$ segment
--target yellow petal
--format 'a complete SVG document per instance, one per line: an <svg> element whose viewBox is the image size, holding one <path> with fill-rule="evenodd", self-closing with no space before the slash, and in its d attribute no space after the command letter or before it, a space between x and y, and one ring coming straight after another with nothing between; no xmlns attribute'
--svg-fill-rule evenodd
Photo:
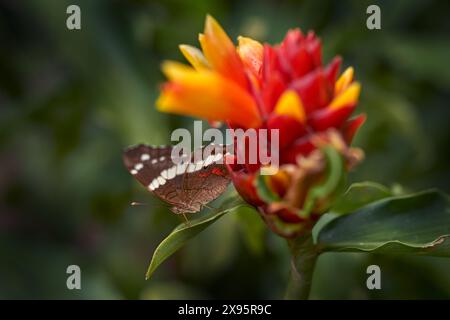
<svg viewBox="0 0 450 320"><path fill-rule="evenodd" d="M260 69L262 64L263 54L263 48L262 44L257 41L247 37L238 36L238 43L237 51L239 55L245 66L253 72L253 74L258 75Z"/></svg>
<svg viewBox="0 0 450 320"><path fill-rule="evenodd" d="M170 62L166 62L163 66L163 71L171 81L165 84L161 94L156 103L157 108L161 111L203 118L212 121L229 121L245 128L256 127L260 126L261 120L256 104L252 96L235 83L229 80L217 73L209 70L196 71L192 68L178 63Z"/></svg>
<svg viewBox="0 0 450 320"><path fill-rule="evenodd" d="M182 81L186 79L190 74L191 72L195 72L195 70L191 67L181 63L173 61L165 61L162 65L161 70L162 68L162 71L169 80L177 81Z"/></svg>
<svg viewBox="0 0 450 320"><path fill-rule="evenodd" d="M234 81L244 88L248 85L242 62L238 54L237 54L235 46L222 28L215 19L208 15L205 23L204 34L199 34L199 40L204 54L212 68L226 77Z"/></svg>
<svg viewBox="0 0 450 320"><path fill-rule="evenodd" d="M192 46L186 45L180 45L179 48L183 55L196 70L206 69L210 68L208 62L201 51L201 50Z"/></svg>
<svg viewBox="0 0 450 320"><path fill-rule="evenodd" d="M360 92L361 87L359 83L358 82L354 82L347 88L344 91L334 98L334 100L330 103L329 108L332 109L339 109L339 108L355 104L358 100Z"/></svg>
<svg viewBox="0 0 450 320"><path fill-rule="evenodd" d="M352 67L350 67L345 70L336 82L335 87L335 95L339 94L340 93L348 87L352 81L353 80L354 70Z"/></svg>
<svg viewBox="0 0 450 320"><path fill-rule="evenodd" d="M296 92L292 90L286 90L283 94L279 99L275 107L274 112L277 114L290 116L298 120L299 122L304 123L306 119L304 108L302 102L300 98Z"/></svg>

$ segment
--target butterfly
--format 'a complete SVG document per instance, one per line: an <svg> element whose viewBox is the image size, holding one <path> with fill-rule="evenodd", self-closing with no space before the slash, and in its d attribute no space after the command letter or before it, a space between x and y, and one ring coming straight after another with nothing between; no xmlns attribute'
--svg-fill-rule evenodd
<svg viewBox="0 0 450 320"><path fill-rule="evenodd" d="M170 210L176 214L195 213L199 211L207 204L221 195L226 189L230 181L230 177L223 158L227 155L226 146L210 145L208 156L196 161L195 151L190 155L183 155L183 161L177 164L172 161L172 146L161 146L157 147L140 144L126 148L123 154L123 162L130 173L153 194L171 206ZM200 151L206 150L203 146Z"/></svg>

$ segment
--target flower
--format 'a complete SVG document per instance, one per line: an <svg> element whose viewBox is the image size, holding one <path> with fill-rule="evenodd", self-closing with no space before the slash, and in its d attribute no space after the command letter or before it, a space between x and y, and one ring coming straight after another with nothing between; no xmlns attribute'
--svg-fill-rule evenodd
<svg viewBox="0 0 450 320"><path fill-rule="evenodd" d="M229 169L236 189L247 202L258 208L267 224L276 232L286 237L296 235L306 227L310 227L312 222L331 205L332 195L337 193L342 179L337 179L322 195L321 190L335 172L331 172L334 157L343 160L334 170L343 175L362 158L362 151L349 147L355 133L365 120L365 114L349 119L357 104L361 86L353 80L354 69L349 67L338 77L342 58L336 57L327 66L322 63L321 42L312 31L305 35L299 29L289 30L281 44L273 46L245 37L238 37L237 48L214 18L207 16L204 31L199 37L202 50L186 45L180 45L181 51L192 66L188 66L175 62L165 62L162 68L169 81L163 85L161 94L156 104L160 111L193 116L213 121L225 121L230 128L279 129L280 170L274 176L263 176L259 174L262 165L230 165Z"/></svg>

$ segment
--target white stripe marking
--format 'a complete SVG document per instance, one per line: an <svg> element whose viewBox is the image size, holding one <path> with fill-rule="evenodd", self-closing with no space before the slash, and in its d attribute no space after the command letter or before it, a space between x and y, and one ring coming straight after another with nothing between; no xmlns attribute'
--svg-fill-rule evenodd
<svg viewBox="0 0 450 320"><path fill-rule="evenodd" d="M203 166L203 161L198 161L200 162L197 162L195 167L195 171L201 170Z"/></svg>
<svg viewBox="0 0 450 320"><path fill-rule="evenodd" d="M141 170L144 166L142 163L137 163L136 165L135 163L134 169L137 171Z"/></svg>
<svg viewBox="0 0 450 320"><path fill-rule="evenodd" d="M175 177L176 173L176 167L174 166L169 169L168 170L168 179L173 179Z"/></svg>
<svg viewBox="0 0 450 320"><path fill-rule="evenodd" d="M187 170L188 173L190 173L194 172L196 167L195 164L191 163L189 163Z"/></svg>
<svg viewBox="0 0 450 320"><path fill-rule="evenodd" d="M222 153L217 154L214 158L214 162L217 162L222 159L223 156Z"/></svg>
<svg viewBox="0 0 450 320"><path fill-rule="evenodd" d="M176 166L176 175L179 175L184 174L188 165L187 163L183 163L185 164L180 164Z"/></svg>
<svg viewBox="0 0 450 320"><path fill-rule="evenodd" d="M141 161L146 161L150 159L150 155L145 153L146 154L142 154L141 157Z"/></svg>
<svg viewBox="0 0 450 320"><path fill-rule="evenodd" d="M166 180L162 177L161 176L157 178L157 180L160 186L164 185L166 182Z"/></svg>
<svg viewBox="0 0 450 320"><path fill-rule="evenodd" d="M206 167L213 163L215 157L213 156L215 155L211 155L209 156L208 156L204 163L205 168Z"/></svg>

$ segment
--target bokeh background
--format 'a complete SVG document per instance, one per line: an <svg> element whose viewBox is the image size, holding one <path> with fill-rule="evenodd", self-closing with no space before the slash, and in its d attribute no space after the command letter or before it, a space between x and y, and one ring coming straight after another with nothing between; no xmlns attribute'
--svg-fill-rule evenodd
<svg viewBox="0 0 450 320"><path fill-rule="evenodd" d="M287 250L283 240L268 232L255 213L248 211L226 216L191 242L162 265L151 280L145 282L144 275L154 248L180 221L141 187L125 170L121 161L121 151L127 145L143 142L154 144L168 143L171 129L192 126L192 119L162 114L155 111L154 104L162 78L159 67L164 59L184 60L176 47L180 43L197 44L197 34L201 32L206 13L214 15L234 39L240 34L275 43L281 40L288 28L314 29L322 37L326 62L337 53L344 57L344 66L353 65L363 89L358 112L367 112L368 120L354 143L366 150L366 161L350 176L353 181L372 180L400 190L412 191L435 187L450 192L450 127L449 123L450 53L450 2L445 0L356 1L295 1L127 0L32 0L26 1L0 0L0 298L126 299L207 298L282 298L289 267ZM450 298L450 258L376 256L363 254L325 254L320 257L314 279L312 297L316 299ZM69 31L66 27L66 9L69 4L79 4L82 14L82 31ZM382 271L382 291L366 290L366 266L379 264ZM71 264L80 265L82 272L82 290L69 291L66 287L66 267ZM382 9L382 29L371 31L366 28L366 6L376 3ZM130 207L130 201L148 202L150 206Z"/></svg>

